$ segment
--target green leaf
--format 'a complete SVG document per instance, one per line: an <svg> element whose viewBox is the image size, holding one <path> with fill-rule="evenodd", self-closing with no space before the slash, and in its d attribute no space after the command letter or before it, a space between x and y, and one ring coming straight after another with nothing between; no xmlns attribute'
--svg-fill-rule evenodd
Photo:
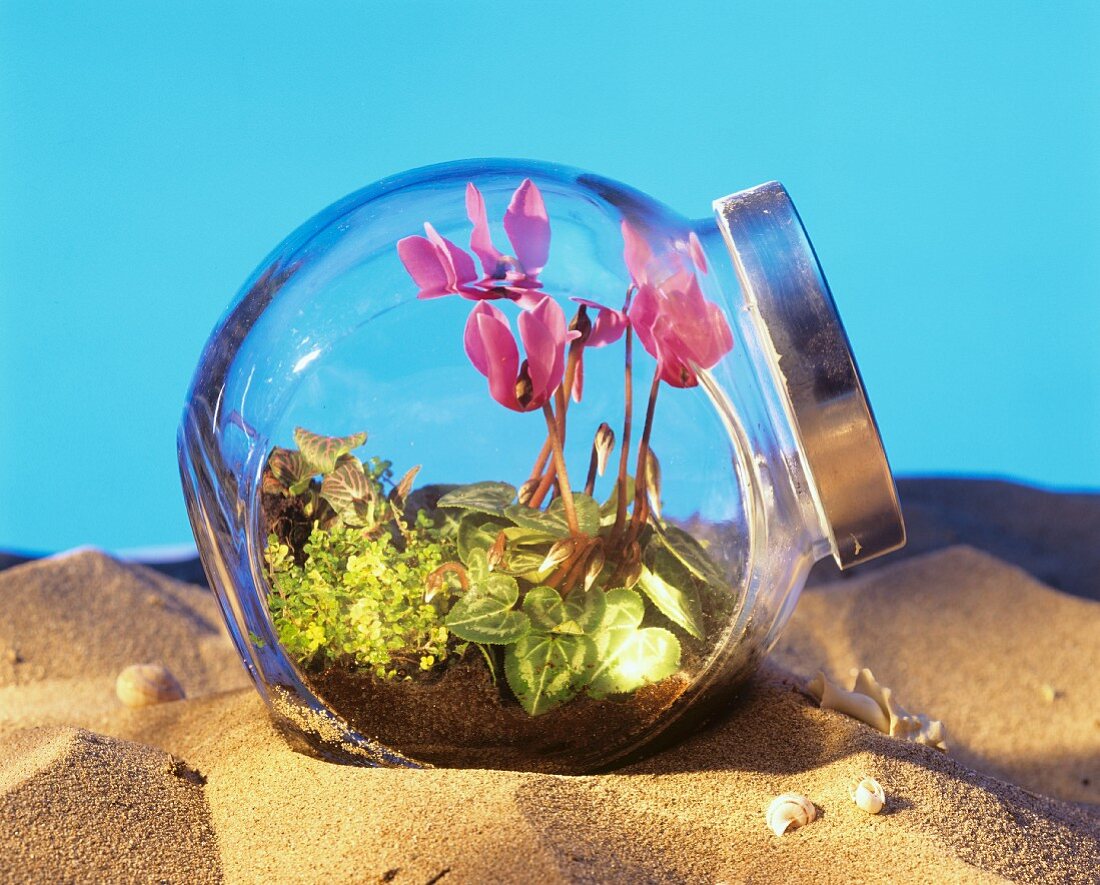
<svg viewBox="0 0 1100 885"><path fill-rule="evenodd" d="M338 514L340 519L349 526L372 528L376 527L377 523L376 502L371 498L362 498L352 500L349 505Z"/></svg>
<svg viewBox="0 0 1100 885"><path fill-rule="evenodd" d="M580 531L591 536L597 535L600 527L600 506L592 497L582 493L573 493L574 506ZM547 514L560 518L561 522L565 525L564 500L559 497L554 499L548 507Z"/></svg>
<svg viewBox="0 0 1100 885"><path fill-rule="evenodd" d="M506 524L502 519L494 520L480 512L468 513L460 520L457 535L457 546L460 559L467 564L471 552L476 549L489 550L495 542L499 534Z"/></svg>
<svg viewBox="0 0 1100 885"><path fill-rule="evenodd" d="M490 573L488 566L487 555L487 550L482 548L477 548L469 550L464 562L470 581L474 583L480 582L489 577Z"/></svg>
<svg viewBox="0 0 1100 885"><path fill-rule="evenodd" d="M578 588L573 590L566 598L563 605L564 617L557 629L561 632L577 632L587 634L595 632L603 624L607 606L606 593L598 587L585 591ZM567 625L572 625L577 629L563 629Z"/></svg>
<svg viewBox="0 0 1100 885"><path fill-rule="evenodd" d="M312 475L305 477L291 485L288 490L289 494L293 496L303 495L309 488L312 482Z"/></svg>
<svg viewBox="0 0 1100 885"><path fill-rule="evenodd" d="M516 489L511 484L490 481L461 486L447 493L439 499L438 506L442 508L453 508L484 513L492 515L501 515L504 510L516 498Z"/></svg>
<svg viewBox="0 0 1100 885"><path fill-rule="evenodd" d="M576 635L593 633L603 625L607 609L606 596L603 590L593 589L588 591L574 590L564 601L556 589L545 586L538 586L527 592L523 602L523 610L529 615L534 630Z"/></svg>
<svg viewBox="0 0 1100 885"><path fill-rule="evenodd" d="M721 586L726 585L726 579L721 570L699 542L687 532L675 526L669 525L656 533L662 545L678 559L689 571L709 584Z"/></svg>
<svg viewBox="0 0 1100 885"><path fill-rule="evenodd" d="M563 515L532 508L525 505L516 504L508 507L504 511L504 515L518 526L549 537L555 539L569 536L571 533Z"/></svg>
<svg viewBox="0 0 1100 885"><path fill-rule="evenodd" d="M596 660L596 648L591 638L584 636L566 636L532 632L507 648L505 659L505 673L508 684L526 711L533 716L540 715L573 698L586 682Z"/></svg>
<svg viewBox="0 0 1100 885"><path fill-rule="evenodd" d="M616 588L605 593L605 612L598 629L609 629L627 627L638 627L642 622L644 615L644 602L640 594L632 589Z"/></svg>
<svg viewBox="0 0 1100 885"><path fill-rule="evenodd" d="M650 565L643 567L637 584L663 615L698 639L703 639L701 625L702 619L701 608L690 576L677 560L663 550L657 550Z"/></svg>
<svg viewBox="0 0 1100 885"><path fill-rule="evenodd" d="M299 426L294 432L294 438L302 455L313 473L328 474L334 469L339 457L364 444L368 434L361 432L342 437L328 437L313 433Z"/></svg>
<svg viewBox="0 0 1100 885"><path fill-rule="evenodd" d="M515 643L530 630L530 620L525 613L513 610L518 599L519 591L516 581L508 576L495 574L475 584L454 604L444 622L451 631L461 639L478 643L499 644Z"/></svg>
<svg viewBox="0 0 1100 885"><path fill-rule="evenodd" d="M549 632L559 625L565 618L565 610L560 594L553 588L546 586L538 586L527 592L523 602L523 609L530 618L533 629Z"/></svg>
<svg viewBox="0 0 1100 885"><path fill-rule="evenodd" d="M545 558L544 553L519 550L507 553L505 561L497 566L497 570L503 573L519 577L533 575L536 577L529 579L535 584L540 580L539 576L549 573L540 571L540 567Z"/></svg>
<svg viewBox="0 0 1100 885"><path fill-rule="evenodd" d="M322 482L320 496L327 501L338 514L351 509L356 501L364 501L371 496L371 488L360 461L354 455L346 454L340 457L334 470L325 476Z"/></svg>
<svg viewBox="0 0 1100 885"><path fill-rule="evenodd" d="M290 492L292 486L305 481L307 486L313 475L301 453L295 450L280 448L274 448L268 459L265 475L265 486L268 476L272 477L284 493Z"/></svg>
<svg viewBox="0 0 1100 885"><path fill-rule="evenodd" d="M510 544L521 546L547 546L557 540L557 536L535 529L516 525L505 528L505 534Z"/></svg>
<svg viewBox="0 0 1100 885"><path fill-rule="evenodd" d="M633 692L644 685L661 681L676 672L680 665L681 651L680 643L670 631L654 627L639 629L628 627L619 627L603 631L594 638L599 665L591 676L588 688L590 695L598 698L609 694Z"/></svg>

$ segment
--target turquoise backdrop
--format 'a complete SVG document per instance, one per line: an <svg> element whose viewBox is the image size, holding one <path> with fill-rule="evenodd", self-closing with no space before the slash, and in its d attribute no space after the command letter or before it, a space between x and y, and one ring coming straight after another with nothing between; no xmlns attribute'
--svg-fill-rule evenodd
<svg viewBox="0 0 1100 885"><path fill-rule="evenodd" d="M394 171L469 156L529 156L587 168L638 186L688 216L703 216L715 197L776 177L793 193L829 274L897 472L996 475L1060 487L1100 486L1100 3L620 3L300 2L65 4L8 0L0 12L0 547L46 551L88 542L114 549L189 541L175 459L175 431L186 387L204 341L237 288L268 250L307 217L348 192Z"/></svg>

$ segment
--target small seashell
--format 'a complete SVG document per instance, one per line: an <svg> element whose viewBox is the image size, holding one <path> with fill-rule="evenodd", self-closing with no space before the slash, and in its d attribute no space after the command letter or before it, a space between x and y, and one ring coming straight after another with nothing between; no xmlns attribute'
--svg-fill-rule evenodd
<svg viewBox="0 0 1100 885"><path fill-rule="evenodd" d="M781 836L791 829L796 829L812 822L816 817L816 807L808 798L800 794L789 792L777 797L769 806L766 817L769 828L777 835Z"/></svg>
<svg viewBox="0 0 1100 885"><path fill-rule="evenodd" d="M183 699L184 695L183 689L170 671L163 666L154 664L137 664L126 667L118 676L116 682L116 694L123 704L134 708Z"/></svg>
<svg viewBox="0 0 1100 885"><path fill-rule="evenodd" d="M885 795L882 787L876 780L867 776L863 776L853 783L849 790L849 795L858 807L869 814L878 814L885 805Z"/></svg>

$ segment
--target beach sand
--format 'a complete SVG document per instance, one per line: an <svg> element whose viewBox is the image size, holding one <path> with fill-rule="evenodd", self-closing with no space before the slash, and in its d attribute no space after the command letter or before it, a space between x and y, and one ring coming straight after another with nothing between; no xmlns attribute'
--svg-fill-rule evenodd
<svg viewBox="0 0 1100 885"><path fill-rule="evenodd" d="M92 551L31 563L0 573L0 881L335 882L761 882L794 876L816 882L1097 882L1100 870L1100 603L1049 588L1017 566L971 548L956 545L808 588L776 650L728 714L677 747L614 773L577 777L471 770L380 770L336 766L294 753L275 731L221 627L210 593ZM908 709L941 719L948 728L949 754L890 738L842 714L820 709L803 688L819 668L846 685L855 667L870 667ZM140 709L123 708L114 695L114 679L122 668L138 662L163 662L182 683L187 699ZM781 838L768 831L763 815L773 797L788 790L803 793L817 805L818 820ZM875 777L887 791L888 808L876 817L862 812L848 799L848 784L861 773ZM1057 518L1057 499L1034 520Z"/></svg>

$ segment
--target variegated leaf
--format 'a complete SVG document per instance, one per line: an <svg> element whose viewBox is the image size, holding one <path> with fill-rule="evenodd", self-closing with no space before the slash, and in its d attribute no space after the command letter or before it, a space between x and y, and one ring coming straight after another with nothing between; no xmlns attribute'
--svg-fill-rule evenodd
<svg viewBox="0 0 1100 885"><path fill-rule="evenodd" d="M368 435L364 432L357 433L342 437L326 437L299 427L294 430L294 440L313 473L327 474L334 470L340 456L348 453L365 443Z"/></svg>
<svg viewBox="0 0 1100 885"><path fill-rule="evenodd" d="M365 502L371 498L371 486L358 459L350 455L343 455L332 471L324 477L321 487L321 497L327 501L338 514L352 508L356 502Z"/></svg>

